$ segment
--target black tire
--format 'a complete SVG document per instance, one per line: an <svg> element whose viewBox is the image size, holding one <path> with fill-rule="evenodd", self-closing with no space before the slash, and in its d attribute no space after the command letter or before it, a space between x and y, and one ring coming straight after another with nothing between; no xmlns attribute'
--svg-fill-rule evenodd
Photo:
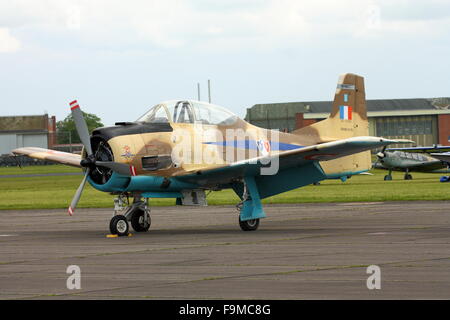
<svg viewBox="0 0 450 320"><path fill-rule="evenodd" d="M149 214L148 216L148 220L147 224L144 225L144 211L140 209L137 209L132 213L131 218L131 225L135 232L145 232L149 230L151 223L151 219Z"/></svg>
<svg viewBox="0 0 450 320"><path fill-rule="evenodd" d="M404 179L407 180L412 180L412 175L410 174L405 174Z"/></svg>
<svg viewBox="0 0 450 320"><path fill-rule="evenodd" d="M392 180L392 176L390 175L386 175L384 178L385 181L391 181Z"/></svg>
<svg viewBox="0 0 450 320"><path fill-rule="evenodd" d="M244 231L254 231L258 229L259 225L260 219L255 219L251 220L241 221L240 217L239 216L239 222L240 228Z"/></svg>
<svg viewBox="0 0 450 320"><path fill-rule="evenodd" d="M110 232L119 236L128 236L129 232L129 225L125 216L121 215L116 215L111 219L110 224Z"/></svg>

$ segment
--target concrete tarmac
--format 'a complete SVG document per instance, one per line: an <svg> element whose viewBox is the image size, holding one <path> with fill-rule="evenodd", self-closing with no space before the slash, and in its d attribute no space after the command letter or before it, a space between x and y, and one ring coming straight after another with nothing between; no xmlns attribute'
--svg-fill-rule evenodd
<svg viewBox="0 0 450 320"><path fill-rule="evenodd" d="M236 209L231 206L187 207L156 207L152 209L152 227L148 233L134 233L131 237L107 238L112 209L78 209L71 218L62 210L0 211L0 299L436 299L450 299L450 201L425 202L347 203L317 204L265 205L268 218L261 221L260 228L254 232L242 232L238 226ZM81 289L69 290L66 285L69 276L66 272L69 265L78 265L81 271ZM368 265L379 265L381 273L381 289L367 289Z"/></svg>

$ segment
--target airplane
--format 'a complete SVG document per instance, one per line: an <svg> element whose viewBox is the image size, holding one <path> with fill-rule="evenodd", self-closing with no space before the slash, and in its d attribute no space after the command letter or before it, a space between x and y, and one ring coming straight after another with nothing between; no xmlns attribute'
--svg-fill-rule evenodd
<svg viewBox="0 0 450 320"><path fill-rule="evenodd" d="M371 166L369 150L397 143L412 143L412 141L400 139L396 140L368 136L368 124L365 100L364 77L348 73L339 77L330 116L326 119L308 126L286 133L257 127L241 119L223 107L198 101L186 100L175 100L159 103L133 122L117 122L115 126L98 128L89 133L79 105L76 100L70 103L71 111L84 148L81 155L34 147L25 147L12 150L13 154L51 161L82 168L84 175L68 209L69 216L73 214L87 180L95 189L114 195L114 213L109 225L111 234L122 236L129 235L129 222L136 232L147 232L151 224L149 198L175 198L178 205L207 205L205 191L212 190L232 189L241 200L238 204L240 228L244 231L253 231L257 229L261 219L266 217L261 200L268 197L330 178L357 174L368 171Z"/></svg>
<svg viewBox="0 0 450 320"><path fill-rule="evenodd" d="M407 148L397 148L389 149L383 148L383 151L377 153L377 160L373 165L374 168L390 170L388 174L384 176L384 180L388 181L392 180L392 171L405 171L404 180L411 180L412 176L409 172L419 172L442 173L450 172L448 169L448 163L440 160L432 155L423 154L415 152L407 152L407 150L418 150L414 148L409 149Z"/></svg>

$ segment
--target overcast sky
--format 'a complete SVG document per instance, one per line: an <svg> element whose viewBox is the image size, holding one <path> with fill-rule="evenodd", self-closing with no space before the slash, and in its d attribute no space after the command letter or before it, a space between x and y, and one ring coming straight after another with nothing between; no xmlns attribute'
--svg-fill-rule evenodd
<svg viewBox="0 0 450 320"><path fill-rule="evenodd" d="M389 0L385 1L353 0L330 1L272 0L155 0L74 0L0 0L0 116L49 113L61 120L68 114L70 101L77 98L84 111L97 114L108 125L118 121L133 121L150 107L164 100L197 97L197 82L201 82L202 100L207 100L207 80L212 79L212 102L228 108L240 116L244 116L246 108L258 103L325 100L332 100L339 73L352 72L365 76L367 99L434 97L450 96L450 0Z"/></svg>

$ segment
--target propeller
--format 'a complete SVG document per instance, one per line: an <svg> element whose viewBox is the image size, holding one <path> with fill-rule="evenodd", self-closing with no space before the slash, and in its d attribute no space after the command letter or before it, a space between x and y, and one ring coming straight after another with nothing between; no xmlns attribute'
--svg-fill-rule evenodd
<svg viewBox="0 0 450 320"><path fill-rule="evenodd" d="M88 157L92 155L92 150L88 128L82 112L76 99L70 103L70 104L72 115L73 118L75 123L76 129L81 141L85 148L87 153Z"/></svg>
<svg viewBox="0 0 450 320"><path fill-rule="evenodd" d="M128 176L136 176L136 171L135 166L111 161L96 161L96 155L93 154L90 137L87 125L82 112L76 99L70 103L73 120L74 118L76 129L82 143L85 148L87 155L85 159L81 160L80 165L86 168L85 174L74 196L68 209L68 213L72 216L80 198L88 177L92 170L93 170L98 166L108 168L121 175Z"/></svg>
<svg viewBox="0 0 450 320"><path fill-rule="evenodd" d="M381 151L382 152L378 152L377 155L378 159L381 160L386 157L386 153L385 153L387 146L384 146Z"/></svg>
<svg viewBox="0 0 450 320"><path fill-rule="evenodd" d="M384 146L381 151L376 154L377 158L377 159L372 165L373 168L376 168L378 163L382 164L383 163L383 159L386 157L386 153L385 153L387 146Z"/></svg>
<svg viewBox="0 0 450 320"><path fill-rule="evenodd" d="M68 212L70 216L72 216L80 198L86 182L88 176L90 172L90 168L89 167L86 171L82 181L77 190L72 200L69 209L68 207Z"/></svg>

